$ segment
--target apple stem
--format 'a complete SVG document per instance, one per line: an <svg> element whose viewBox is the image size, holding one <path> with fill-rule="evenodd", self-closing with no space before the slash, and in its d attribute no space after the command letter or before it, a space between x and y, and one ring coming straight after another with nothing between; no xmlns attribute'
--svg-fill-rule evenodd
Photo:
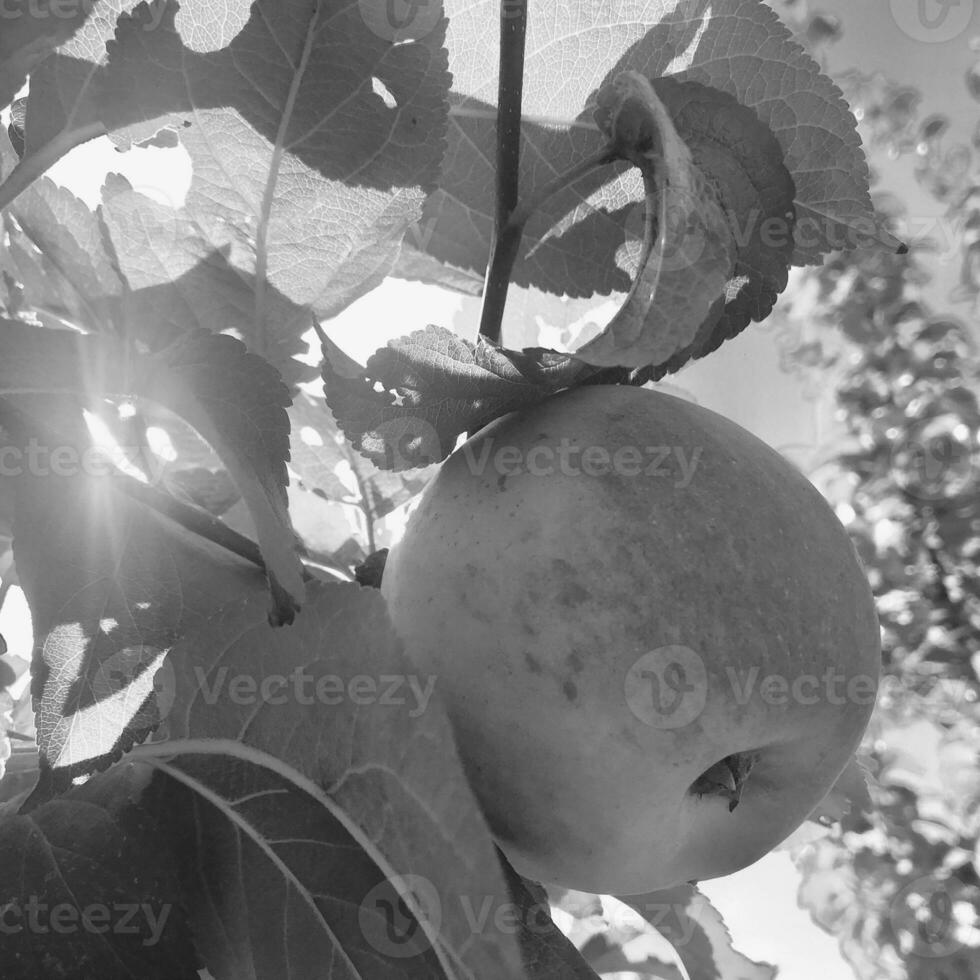
<svg viewBox="0 0 980 980"><path fill-rule="evenodd" d="M518 202L521 125L527 17L527 0L500 0L500 50L497 124L495 218L481 312L480 334L495 342L499 341L510 276L520 241L520 235L505 234L509 219Z"/></svg>

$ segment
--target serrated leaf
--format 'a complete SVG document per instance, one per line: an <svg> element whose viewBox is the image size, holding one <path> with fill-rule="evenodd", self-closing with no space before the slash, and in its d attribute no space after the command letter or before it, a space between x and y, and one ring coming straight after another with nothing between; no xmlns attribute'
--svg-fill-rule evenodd
<svg viewBox="0 0 980 980"><path fill-rule="evenodd" d="M39 744L47 786L64 788L76 776L102 768L155 729L166 709L167 673L159 673L166 653L186 631L203 623L215 607L238 598L243 589L262 583L260 571L112 488L112 477L58 476L39 472L18 475L15 514L15 560L32 616L35 638L33 685Z"/></svg>
<svg viewBox="0 0 980 980"><path fill-rule="evenodd" d="M0 109L10 104L35 67L58 47L70 39L91 14L93 4L85 3L65 5L54 0L7 0L3 12L3 30L0 34Z"/></svg>
<svg viewBox="0 0 980 980"><path fill-rule="evenodd" d="M180 413L217 451L239 489L253 519L269 577L277 618L287 623L305 595L294 539L289 524L287 495L288 419L285 409L292 400L277 373L266 362L247 352L243 344L227 335L190 332L144 364L133 390Z"/></svg>
<svg viewBox="0 0 980 980"><path fill-rule="evenodd" d="M531 194L600 148L602 136L591 124L589 107L595 93L620 71L635 70L656 83L662 77L697 82L734 97L774 133L795 184L798 223L793 264L817 264L826 252L847 245L868 244L880 237L868 192L868 169L854 121L838 88L805 53L773 11L759 0L587 0L567 8L559 19L544 9L530 10L528 27L526 75L521 176L521 195ZM480 275L485 268L492 227L493 145L498 50L482 41L486 25L495 19L493 3L454 0L446 4L451 24L447 40L454 79L449 141L439 189L426 204L418 245L434 257ZM547 204L531 223L515 269L515 282L573 296L628 290L623 270L610 259L630 238L629 217L642 198L642 186L636 175L601 173L582 180ZM691 135L678 123L682 140Z"/></svg>
<svg viewBox="0 0 980 980"><path fill-rule="evenodd" d="M70 192L47 178L41 178L19 196L6 212L7 254L4 268L21 283L21 302L39 316L49 316L92 332L108 333L119 328L118 304L123 291L123 284L112 257L106 249L98 219L85 204ZM6 143L7 136L0 131L0 144Z"/></svg>
<svg viewBox="0 0 980 980"><path fill-rule="evenodd" d="M265 283L295 303L329 316L378 283L392 269L404 231L419 217L425 192L433 186L443 151L449 79L443 42L445 22L441 20L425 37L396 44L370 29L358 6L338 0L291 0L287 3L257 0L244 27L219 51L200 53L186 47L175 25L176 3L152 10L142 6L119 20L100 88L101 117L115 138L122 143L142 140L167 125L177 131L194 164L185 211L214 250L227 249L230 265L255 277L254 299L260 316L265 316ZM157 241L155 247L166 251L170 243Z"/></svg>
<svg viewBox="0 0 980 980"><path fill-rule="evenodd" d="M691 344L658 366L654 379L679 370L687 361L705 356L740 333L751 322L762 322L771 312L779 295L786 288L793 247L796 221L793 180L784 163L781 148L770 130L754 113L723 92L692 82L681 83L669 77L654 81L654 89L667 108L679 132L683 132L695 164L716 184L726 215L734 231L737 250L735 268L726 285L724 309L717 321L707 316Z"/></svg>
<svg viewBox="0 0 980 980"><path fill-rule="evenodd" d="M77 335L68 331L44 330L7 321L0 323L0 393L33 392L71 392L90 398L111 394L146 397L180 414L216 449L248 505L267 567L275 617L287 623L305 592L287 509L288 418L284 409L291 399L273 367L247 351L242 343L229 336L198 331L184 335L160 352L144 355L98 337Z"/></svg>
<svg viewBox="0 0 980 980"><path fill-rule="evenodd" d="M187 210L175 210L135 191L125 178L110 173L104 186L100 214L112 243L115 258L130 288L124 298L124 322L127 335L145 342L152 350L158 350L188 331L235 332L251 351L270 361L289 385L315 377L317 371L295 359L307 351L301 336L309 330L311 319L309 308L293 303L268 283L260 291L254 273L234 264L237 251L230 243L217 249ZM256 297L261 292L263 308L257 316Z"/></svg>
<svg viewBox="0 0 980 980"><path fill-rule="evenodd" d="M169 851L159 846L160 817L137 805L141 791L152 772L147 766L123 765L24 816L0 812L0 908L4 908L5 936L0 948L0 974L11 980L29 980L36 977L97 977L101 980L198 980L198 962Z"/></svg>
<svg viewBox="0 0 980 980"><path fill-rule="evenodd" d="M137 0L101 0L89 8L90 16L70 40L32 72L26 115L25 141L26 158L37 156L47 145L62 145L58 156L80 140L104 131L99 119L93 88L101 65L106 59L106 42L112 35L116 19L121 12L136 5Z"/></svg>
<svg viewBox="0 0 980 980"><path fill-rule="evenodd" d="M734 976L744 980L775 980L777 973L775 966L753 961L733 948L730 934L720 914L692 884L679 886L639 896L617 896L620 900L649 921L674 947L689 977L699 980L728 980Z"/></svg>
<svg viewBox="0 0 980 980"><path fill-rule="evenodd" d="M324 348L323 372L325 397L335 418L354 448L379 468L398 471L431 465L448 457L461 433L473 431L501 415L536 402L590 373L592 369L575 358L550 352L516 352L503 350L479 336L475 345L442 327L433 326L394 340L371 357L360 376L351 378L348 371L335 370L334 359L349 361L324 334L319 335Z"/></svg>
<svg viewBox="0 0 980 980"><path fill-rule="evenodd" d="M411 875L436 899L423 910L412 896L403 894L449 977L519 977L520 967L513 936L489 922L474 931L472 916L486 899L498 909L506 894L490 836L458 761L448 719L433 696L436 679L416 674L402 654L379 592L353 585L311 586L309 601L288 630L274 629L266 622L260 596L253 587L237 605L226 606L172 650L173 706L167 718L168 741L139 749L140 758L152 757L205 804L216 806L233 840L220 843L233 864L240 852L233 839L263 843L238 814L261 816L267 826L275 827L276 798L252 798L240 789L251 765L315 799L347 834L335 843L355 849L349 859L338 851L333 867L317 866L288 833L272 834L241 886L256 874L288 893L302 874L307 884L340 891L366 905L379 878L363 875L359 848L397 890L400 876ZM223 955L247 968L228 975L263 978L269 973L247 971L249 956L267 956L281 964L291 915L280 922L273 938L263 929L261 944L240 952L228 947ZM331 941L357 942L370 954L359 910L334 906L323 909L337 921L358 921L357 935L330 936L329 923L306 917L318 931L318 948ZM211 909L215 929L206 939L211 952L224 944L219 928L225 915L236 915L237 903L231 895ZM267 861L277 851L291 862L288 870ZM375 937L384 932L385 922L374 922ZM424 915L435 907L440 921Z"/></svg>
<svg viewBox="0 0 980 980"><path fill-rule="evenodd" d="M423 469L409 475L392 473L378 468L351 449L326 403L304 393L299 393L288 411L291 425L290 452L290 468L296 472L306 487L333 499L354 500L372 521L379 520L420 492L431 475L431 471ZM353 475L354 487L342 481L338 475L349 471Z"/></svg>
<svg viewBox="0 0 980 980"><path fill-rule="evenodd" d="M639 368L663 363L692 344L705 322L710 321L712 328L721 312L725 288L736 268L736 243L724 211L718 189L698 167L677 132L668 112L644 76L625 72L600 94L597 120L619 155L633 162L642 172L646 191L646 233L637 276L625 302L601 334L577 349L576 357L597 366Z"/></svg>

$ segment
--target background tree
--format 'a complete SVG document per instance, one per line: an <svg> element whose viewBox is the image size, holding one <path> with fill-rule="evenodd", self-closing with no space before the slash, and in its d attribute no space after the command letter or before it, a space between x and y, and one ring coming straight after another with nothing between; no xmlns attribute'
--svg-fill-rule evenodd
<svg viewBox="0 0 980 980"><path fill-rule="evenodd" d="M916 154L916 178L946 206L946 227L963 250L959 299L968 303L966 319L932 308L922 295L930 277L926 258L936 242L914 242L908 255L857 250L802 275L794 298L776 318L799 328L787 354L787 365L835 387L842 440L826 451L814 478L826 490L852 535L874 588L882 627L885 685L864 745L865 760L873 775L870 806L845 814L839 829L794 851L803 878L799 898L822 927L839 937L842 951L861 980L962 980L980 974L980 579L980 365L977 349L980 302L980 128L971 147L945 145L950 122L942 116L920 117L917 91L887 79L854 72L840 81L862 124L864 141L893 155ZM876 204L900 224L904 209L895 199L879 191ZM980 65L965 81L977 98Z"/></svg>

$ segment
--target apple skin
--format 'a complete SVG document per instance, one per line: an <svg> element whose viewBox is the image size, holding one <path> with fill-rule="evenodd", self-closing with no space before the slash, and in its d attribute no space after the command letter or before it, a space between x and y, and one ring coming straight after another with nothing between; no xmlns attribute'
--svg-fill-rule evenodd
<svg viewBox="0 0 980 980"><path fill-rule="evenodd" d="M436 676L436 689L451 717L462 762L496 839L517 870L528 878L595 893L636 894L734 872L757 860L788 836L824 797L852 755L870 718L880 670L880 635L873 597L850 539L823 497L798 470L763 442L718 414L663 393L629 387L593 386L568 391L491 423L451 456L423 492L402 539L389 555L381 585L394 623L417 667ZM733 810L731 794L706 790L701 776L726 759L754 762Z"/></svg>

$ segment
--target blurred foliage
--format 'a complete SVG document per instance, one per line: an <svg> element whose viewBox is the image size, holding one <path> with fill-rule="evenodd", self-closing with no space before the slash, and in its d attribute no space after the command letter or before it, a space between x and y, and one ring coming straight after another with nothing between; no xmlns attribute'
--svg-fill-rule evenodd
<svg viewBox="0 0 980 980"><path fill-rule="evenodd" d="M839 80L860 121L866 145L895 159L913 154L916 178L945 207L942 242L912 240L908 256L868 250L839 255L800 276L783 326L791 328L792 342L782 344L787 365L834 390L842 438L825 457L818 479L851 534L876 596L882 631L884 684L863 751L875 775L870 811L848 813L837 831L797 849L795 856L803 876L799 898L818 924L839 938L842 951L860 980L973 980L980 975L980 430L980 128L970 145L948 145L951 121L940 115L920 118L920 93L883 77L852 72ZM928 253L954 247L962 253L961 285L950 301L964 303L963 318L931 308L923 295L930 280ZM896 199L879 191L876 203L902 238L904 210ZM980 100L979 66L965 80L973 95ZM792 4L797 17L812 17L801 3Z"/></svg>

